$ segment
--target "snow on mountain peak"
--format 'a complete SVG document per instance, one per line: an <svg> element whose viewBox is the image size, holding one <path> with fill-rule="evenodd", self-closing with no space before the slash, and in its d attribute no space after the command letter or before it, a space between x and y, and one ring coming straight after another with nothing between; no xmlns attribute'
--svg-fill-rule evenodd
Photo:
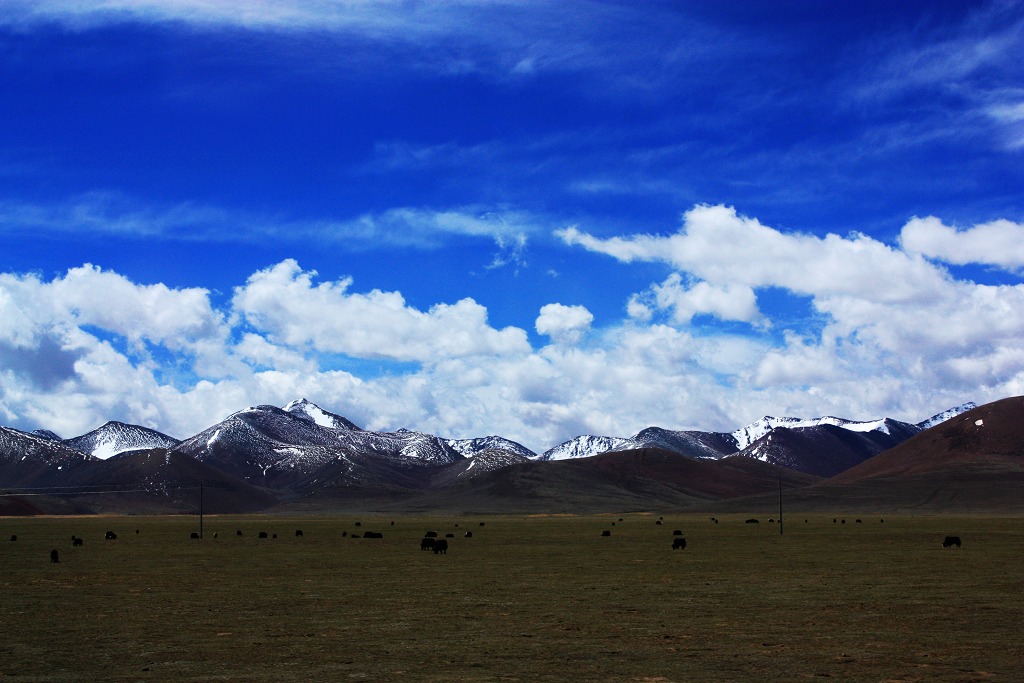
<svg viewBox="0 0 1024 683"><path fill-rule="evenodd" d="M324 428L345 430L358 429L355 424L344 418L324 410L317 405L303 398L288 403L283 409L297 417L314 423Z"/></svg>
<svg viewBox="0 0 1024 683"><path fill-rule="evenodd" d="M102 459L106 459L128 451L158 448L172 448L178 444L178 440L148 428L109 420L104 425L81 436L65 440L63 443L75 449Z"/></svg>
<svg viewBox="0 0 1024 683"><path fill-rule="evenodd" d="M787 428L791 429L823 426L829 425L856 432L865 432L878 431L886 434L890 433L887 420L883 419L868 421L854 421L832 416L827 416L811 419L804 419L789 417L778 417L766 416L743 428L732 433L738 444L739 451L743 449L777 428Z"/></svg>
<svg viewBox="0 0 1024 683"><path fill-rule="evenodd" d="M942 423L958 415L978 407L974 402L968 402L958 406L947 410L933 416L917 424L917 426L924 430Z"/></svg>

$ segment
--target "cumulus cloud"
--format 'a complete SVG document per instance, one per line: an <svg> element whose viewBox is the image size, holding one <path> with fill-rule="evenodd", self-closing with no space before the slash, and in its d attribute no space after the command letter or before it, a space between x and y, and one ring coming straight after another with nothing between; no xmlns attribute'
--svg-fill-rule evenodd
<svg viewBox="0 0 1024 683"><path fill-rule="evenodd" d="M413 428L457 438L499 433L540 451L581 433L627 436L647 426L732 430L767 413L813 416L827 414L864 419L888 416L914 421L966 400L984 401L1024 392L1024 285L982 285L958 279L908 246L890 246L860 235L806 235L783 233L723 207L696 207L677 234L599 239L577 230L563 233L566 242L623 259L659 262L672 272L626 300L628 316L598 327L587 307L554 302L541 308L533 326L546 339L532 347L523 328L492 328L485 308L470 298L417 310L397 292L356 290L351 278L323 281L291 259L253 273L222 307L214 306L205 290L141 283L89 265L48 280L36 275L0 274L0 416L7 425L25 428L47 427L67 436L83 433L107 419L122 419L180 436L193 434L240 408L257 403L283 404L302 395L371 429ZM816 319L811 326L789 318L773 319L774 306L758 301L768 287L806 296Z"/></svg>
<svg viewBox="0 0 1024 683"><path fill-rule="evenodd" d="M911 219L902 229L899 238L902 249L933 259L956 265L981 264L1018 272L1024 269L1024 225L1007 220L998 220L963 229L945 225L940 219L933 217Z"/></svg>
<svg viewBox="0 0 1024 683"><path fill-rule="evenodd" d="M1000 220L959 233L932 219L910 221L897 248L860 234L819 236L781 232L724 206L699 206L686 213L677 234L596 237L573 227L556 233L564 242L629 263L637 261L660 262L676 270L665 281L631 297L628 312L637 323L646 323L656 311L669 310L673 325L693 326L695 314L706 313L724 320L756 322L766 331L774 326L771 317L758 311L757 294L773 287L807 298L822 324L812 337L807 330L781 329L783 344L772 343L760 360L734 372L733 381L749 382L750 389L778 394L781 387L813 388L818 396L831 392L867 396L870 388L889 387L891 404L910 391L978 391L996 396L1020 385L1024 369L1007 350L1024 348L1018 337L1024 330L1024 285L984 285L958 280L926 257L952 262L997 264L1016 270L1019 262L1020 225ZM877 406L884 391L870 399Z"/></svg>
<svg viewBox="0 0 1024 683"><path fill-rule="evenodd" d="M400 293L375 290L365 294L349 292L351 279L314 284L315 272L304 272L294 260L287 260L251 276L245 285L235 290L232 304L236 312L250 324L266 332L273 341L291 346L364 358L427 362L440 357L528 352L529 348L524 330L516 328L494 329L487 324L487 310L471 299L464 299L452 304L437 304L428 311L421 311L408 306Z"/></svg>
<svg viewBox="0 0 1024 683"><path fill-rule="evenodd" d="M686 212L681 231L668 236L640 235L600 239L572 227L554 233L566 243L608 255L626 263L637 261L663 262L711 285L754 288L781 287L802 295L847 295L866 296L878 300L909 303L928 299L936 288L946 284L948 277L919 256L905 253L861 234L844 237L832 234L821 237L803 234L787 234L763 225L757 219L740 216L732 207L703 205ZM878 272L900 272L900 280L878 277Z"/></svg>
<svg viewBox="0 0 1024 683"><path fill-rule="evenodd" d="M703 281L687 286L679 273L673 273L662 283L653 285L648 292L633 297L629 305L635 307L631 315L642 318L653 310L669 310L675 323L688 324L695 315L707 314L724 321L733 321L760 324L763 319L758 309L755 292L749 286L728 284L714 285Z"/></svg>
<svg viewBox="0 0 1024 683"><path fill-rule="evenodd" d="M535 328L539 334L547 335L557 342L564 343L577 343L587 331L593 321L593 314L584 306L570 306L554 303L543 306L535 323Z"/></svg>

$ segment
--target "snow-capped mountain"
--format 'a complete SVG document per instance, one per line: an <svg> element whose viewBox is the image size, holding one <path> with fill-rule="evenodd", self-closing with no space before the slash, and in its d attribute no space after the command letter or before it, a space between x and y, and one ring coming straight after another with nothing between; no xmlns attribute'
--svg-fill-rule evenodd
<svg viewBox="0 0 1024 683"><path fill-rule="evenodd" d="M534 452L517 442L497 436L489 436L469 439L447 439L446 444L466 458L470 458L487 451L504 451L528 458L537 457Z"/></svg>
<svg viewBox="0 0 1024 683"><path fill-rule="evenodd" d="M106 497L106 509L118 510L139 498L156 510L188 508L191 494L175 497L182 487L205 483L225 497L223 510L260 510L282 501L338 501L350 496L389 496L432 495L441 502L449 486L464 490L479 481L489 491L510 491L519 486L543 486L551 470L546 461L580 460L564 471L584 487L596 477L612 490L619 485L615 458L581 462L594 455L622 456L622 462L645 461L644 457L659 458L658 476L682 477L698 461L721 461L727 472L758 465L758 476L777 476L772 467L780 466L818 477L834 475L898 444L926 428L968 410L973 403L951 409L915 425L892 420L856 421L832 417L808 419L766 417L734 432L674 431L651 426L628 438L586 435L573 438L539 455L500 435L469 439L448 439L405 429L389 432L369 431L302 398L279 408L265 404L240 410L183 442L146 428L112 421L85 435L64 441L51 432L28 433L0 428L0 487L48 486L137 486L137 498ZM88 509L99 498L82 496L75 509ZM661 495L635 489L629 495Z"/></svg>
<svg viewBox="0 0 1024 683"><path fill-rule="evenodd" d="M723 433L692 431L674 431L650 426L628 439L628 448L660 448L696 458L718 459L737 450L737 444L733 435ZM623 447L616 450L625 450Z"/></svg>
<svg viewBox="0 0 1024 683"><path fill-rule="evenodd" d="M148 428L115 421L108 421L100 427L80 436L64 440L65 445L101 459L106 459L126 452L156 448L172 448L178 444L179 440Z"/></svg>
<svg viewBox="0 0 1024 683"><path fill-rule="evenodd" d="M796 421L803 426L777 426L730 457L744 456L822 477L830 477L901 443L921 431L917 426L888 419L875 422L862 422L834 421L833 417L819 421Z"/></svg>
<svg viewBox="0 0 1024 683"><path fill-rule="evenodd" d="M73 470L97 459L89 455L69 447L58 441L13 429L0 426L0 486L11 487L42 486L51 485Z"/></svg>
<svg viewBox="0 0 1024 683"><path fill-rule="evenodd" d="M630 447L630 440L625 438L617 437L586 435L581 435L560 444L535 457L539 461L563 460L588 457L615 450L622 450Z"/></svg>
<svg viewBox="0 0 1024 683"><path fill-rule="evenodd" d="M973 402L968 402L961 405L942 412L935 415L928 419L921 422L916 425L923 430L928 429L944 422L956 416L979 407Z"/></svg>
<svg viewBox="0 0 1024 683"><path fill-rule="evenodd" d="M751 424L732 433L736 441L739 450L744 449L762 437L776 429L781 428L793 429L815 427L829 425L855 432L865 432L878 431L884 433L888 433L889 426L896 421L886 419L867 421L855 421L829 416L810 419L765 416Z"/></svg>
<svg viewBox="0 0 1024 683"><path fill-rule="evenodd" d="M307 401L289 403L287 411L268 405L251 407L236 413L182 443L174 449L250 482L277 488L302 488L327 481L349 485L381 480L382 473L373 471L378 465L387 469L393 464L407 468L449 464L463 457L443 440L435 436L407 430L392 432L373 432L360 429L346 419L323 410Z"/></svg>

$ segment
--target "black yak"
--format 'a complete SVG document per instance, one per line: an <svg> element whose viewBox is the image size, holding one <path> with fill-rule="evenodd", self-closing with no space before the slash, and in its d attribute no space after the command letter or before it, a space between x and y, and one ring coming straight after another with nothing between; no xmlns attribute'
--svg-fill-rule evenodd
<svg viewBox="0 0 1024 683"><path fill-rule="evenodd" d="M680 538L673 539L672 548L673 550L678 549L686 549L686 542L685 538Z"/></svg>
<svg viewBox="0 0 1024 683"><path fill-rule="evenodd" d="M954 546L960 549L961 545L961 539L957 536L946 536L942 544L942 548L948 548Z"/></svg>
<svg viewBox="0 0 1024 683"><path fill-rule="evenodd" d="M448 542L443 539L439 539L435 542L433 550L434 554L446 554L448 547Z"/></svg>

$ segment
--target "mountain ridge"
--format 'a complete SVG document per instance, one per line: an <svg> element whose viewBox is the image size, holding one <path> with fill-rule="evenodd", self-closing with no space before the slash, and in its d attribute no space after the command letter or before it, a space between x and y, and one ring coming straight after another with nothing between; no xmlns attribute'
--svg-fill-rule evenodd
<svg viewBox="0 0 1024 683"><path fill-rule="evenodd" d="M449 439L405 429L387 433L364 430L351 421L301 398L281 408L262 404L240 410L182 442L150 430L112 422L76 439L55 440L48 434L30 434L5 428L0 435L0 487L65 486L61 501L50 500L42 507L66 512L143 509L159 512L188 508L190 496L181 497L176 491L206 487L216 509L223 511L348 509L363 504L392 510L411 505L423 510L492 504L508 511L562 510L575 505L581 510L596 510L604 506L635 508L690 505L770 491L781 482L804 488L866 462L922 431L922 424L935 422L937 428L973 404L964 404L915 425L888 419L860 422L832 417L808 419L765 417L733 433L645 428L632 437L578 437L540 455L500 435L468 439ZM87 497L75 487L105 485L118 488ZM161 445L141 449L139 437L165 439ZM105 460L69 447L68 441L87 451L115 453Z"/></svg>

